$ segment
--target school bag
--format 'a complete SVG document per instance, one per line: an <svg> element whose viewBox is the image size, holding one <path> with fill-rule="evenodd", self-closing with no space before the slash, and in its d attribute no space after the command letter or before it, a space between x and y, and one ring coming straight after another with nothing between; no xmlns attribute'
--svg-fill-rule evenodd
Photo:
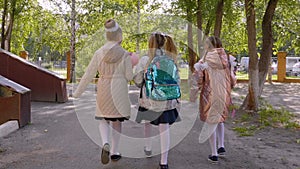
<svg viewBox="0 0 300 169"><path fill-rule="evenodd" d="M162 52L161 51L162 55L156 55L149 65L145 74L145 80L146 96L152 100L161 101L176 99L177 99L181 97L180 85L179 79L180 80L178 72L178 68L174 62L174 60L167 56Z"/></svg>

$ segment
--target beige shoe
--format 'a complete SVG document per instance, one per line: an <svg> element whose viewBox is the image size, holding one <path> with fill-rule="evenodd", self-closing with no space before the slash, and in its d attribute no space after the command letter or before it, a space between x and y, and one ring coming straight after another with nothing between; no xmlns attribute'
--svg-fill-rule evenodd
<svg viewBox="0 0 300 169"><path fill-rule="evenodd" d="M102 148L101 156L101 160L102 164L108 164L109 162L110 157L109 159L110 156L110 145L107 143L106 142Z"/></svg>

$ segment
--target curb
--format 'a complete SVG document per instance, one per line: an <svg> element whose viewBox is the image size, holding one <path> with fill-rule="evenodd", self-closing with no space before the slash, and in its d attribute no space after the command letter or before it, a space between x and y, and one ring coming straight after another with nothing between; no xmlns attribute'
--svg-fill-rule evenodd
<svg viewBox="0 0 300 169"><path fill-rule="evenodd" d="M17 130L18 128L19 130L18 121L14 120L15 121L9 121L1 125L0 126L0 138L3 137L4 137Z"/></svg>

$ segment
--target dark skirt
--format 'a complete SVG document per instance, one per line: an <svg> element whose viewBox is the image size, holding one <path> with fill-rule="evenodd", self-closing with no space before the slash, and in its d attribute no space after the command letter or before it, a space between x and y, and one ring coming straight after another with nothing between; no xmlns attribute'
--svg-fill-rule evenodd
<svg viewBox="0 0 300 169"><path fill-rule="evenodd" d="M181 119L177 110L178 109L174 109L161 112L157 112L150 110L147 109L142 107L139 107L137 115L136 120L137 123L141 123L142 120L149 121L150 121L150 123L154 125L158 125L162 123L169 123L170 125L174 123L174 122L178 122L182 120Z"/></svg>
<svg viewBox="0 0 300 169"><path fill-rule="evenodd" d="M129 120L130 117L126 117L114 118L98 117L96 115L95 119L98 120L104 120L102 119L109 121L113 121L113 122L117 121L124 122L125 120Z"/></svg>

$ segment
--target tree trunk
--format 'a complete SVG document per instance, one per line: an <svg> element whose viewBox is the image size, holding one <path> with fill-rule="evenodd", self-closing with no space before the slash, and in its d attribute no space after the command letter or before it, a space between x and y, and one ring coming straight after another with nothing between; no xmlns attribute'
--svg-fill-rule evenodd
<svg viewBox="0 0 300 169"><path fill-rule="evenodd" d="M8 1L5 0L4 5L4 10L2 18L2 30L1 34L2 38L1 43L1 47L6 50L10 51L10 47L13 28L14 21L15 17L16 7L16 0L12 0L10 5L11 9L11 12L9 12L7 8L8 8ZM6 31L5 32L6 17L7 13L10 13L9 24Z"/></svg>
<svg viewBox="0 0 300 169"><path fill-rule="evenodd" d="M255 17L254 0L245 0L245 6L247 22L248 45L249 59L249 79L248 94L244 101L244 102L241 108L252 111L257 111L258 109L258 92L259 88L258 69L258 59L256 47L256 32Z"/></svg>
<svg viewBox="0 0 300 169"><path fill-rule="evenodd" d="M262 23L262 33L263 37L262 48L261 56L259 62L259 91L258 96L262 96L261 95L263 91L263 88L271 61L272 51L273 44L272 25L272 20L274 15L278 0L269 0L268 5L265 12Z"/></svg>
<svg viewBox="0 0 300 169"><path fill-rule="evenodd" d="M2 22L1 35L1 39L2 37L1 42L1 48L3 48L4 50L5 46L5 41L6 39L5 34L5 30L6 20L7 10L8 0L4 0L3 2L3 6L4 10L3 8L2 18Z"/></svg>
<svg viewBox="0 0 300 169"><path fill-rule="evenodd" d="M188 53L189 63L190 71L193 72L194 70L195 58L193 44L193 38L192 21L191 22L192 15L191 11L188 7L187 9L187 13L188 25Z"/></svg>
<svg viewBox="0 0 300 169"><path fill-rule="evenodd" d="M217 3L216 13L216 17L214 29L214 36L219 37L220 37L222 25L223 10L224 4L224 0L219 0L218 5Z"/></svg>
<svg viewBox="0 0 300 169"><path fill-rule="evenodd" d="M5 36L4 49L8 51L10 51L10 44L12 31L13 23L13 17L12 15L9 21L9 23Z"/></svg>
<svg viewBox="0 0 300 169"><path fill-rule="evenodd" d="M76 82L75 69L75 58L76 60L75 51L76 35L76 30L75 26L76 20L76 14L75 5L76 1L74 0L72 0L71 9L71 44L70 48L71 62L71 69L70 76L71 74L70 83L72 83Z"/></svg>
<svg viewBox="0 0 300 169"><path fill-rule="evenodd" d="M197 5L198 3L197 16L197 33L198 47L198 51L200 59L202 57L204 52L203 39L202 24L203 20L202 22L202 0L198 0Z"/></svg>
<svg viewBox="0 0 300 169"><path fill-rule="evenodd" d="M209 18L206 25L205 31L204 35L205 33L205 36L208 36L210 32L210 29L212 25L212 18Z"/></svg>
<svg viewBox="0 0 300 169"><path fill-rule="evenodd" d="M6 40L4 49L8 51L11 51L11 40L13 28L15 18L16 4L16 0L14 0L11 2L11 6L12 10L10 14L9 24L8 29L6 33L5 38Z"/></svg>
<svg viewBox="0 0 300 169"><path fill-rule="evenodd" d="M272 67L271 67L272 65L271 61L268 67L268 81L271 85L272 83ZM263 89L264 88L261 88L261 93ZM261 94L260 92L259 97Z"/></svg>
<svg viewBox="0 0 300 169"><path fill-rule="evenodd" d="M137 32L136 47L136 53L139 54L140 52L140 0L138 0L137 5Z"/></svg>

